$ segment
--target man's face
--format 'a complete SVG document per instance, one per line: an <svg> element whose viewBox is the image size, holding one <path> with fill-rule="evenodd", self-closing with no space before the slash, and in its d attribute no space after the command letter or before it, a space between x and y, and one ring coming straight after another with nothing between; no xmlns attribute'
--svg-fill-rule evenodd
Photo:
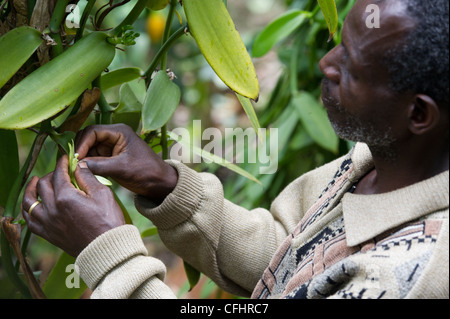
<svg viewBox="0 0 450 319"><path fill-rule="evenodd" d="M381 21L380 28L367 28L366 19L370 12L366 14L366 7L373 2L366 0L359 0L347 16L342 33L342 43L329 52L320 62L320 68L325 76L322 86L322 98L332 125L339 136L344 139L366 143L370 146L382 148L389 147L400 138L402 123L398 123L405 108L400 107L401 103L405 103L405 95L394 92L389 88L389 76L387 68L382 64L382 59L386 52L403 39L405 32L415 25L405 14L405 8L402 1L386 1L379 4Z"/></svg>

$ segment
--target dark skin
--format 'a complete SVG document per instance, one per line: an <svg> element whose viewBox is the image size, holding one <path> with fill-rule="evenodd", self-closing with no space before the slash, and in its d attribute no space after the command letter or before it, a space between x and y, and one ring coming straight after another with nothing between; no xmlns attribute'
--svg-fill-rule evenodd
<svg viewBox="0 0 450 319"><path fill-rule="evenodd" d="M381 5L381 29L367 29L365 24L367 0L359 0L349 14L343 29L342 43L327 54L319 64L325 76L323 87L323 100L330 119L338 133L345 135L360 131L359 135L351 136L354 140L367 143L372 151L375 167L359 182L355 192L359 194L374 194L387 192L414 184L448 170L449 156L448 141L442 137L448 135L448 109L440 106L431 98L419 92L395 93L389 87L389 76L387 68L379 62L383 52L395 45L406 33L414 28L415 24L405 13L405 8L396 1L387 1ZM176 187L178 177L176 171L161 159L126 125L109 126L92 126L80 132L76 139L77 152L81 161L75 175L82 191L75 189L69 181L67 157L61 157L54 172L40 179L35 176L26 188L22 204L24 216L32 232L48 240L73 256L77 256L93 239L107 231L124 224L121 210L115 202L112 192L96 180L93 174L109 176L131 191L159 203ZM30 216L27 212L39 195L43 202L36 207ZM346 132L348 125L352 129Z"/></svg>

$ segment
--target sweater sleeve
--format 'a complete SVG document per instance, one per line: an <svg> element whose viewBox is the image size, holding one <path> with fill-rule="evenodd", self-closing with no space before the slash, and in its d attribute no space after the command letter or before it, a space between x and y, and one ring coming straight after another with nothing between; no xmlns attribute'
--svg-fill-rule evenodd
<svg viewBox="0 0 450 319"><path fill-rule="evenodd" d="M135 203L139 212L151 220L157 226L161 239L168 248L211 279L223 289L236 295L249 296L269 263L277 248L297 224L305 212L305 208L311 205L324 187L323 182L330 180L320 175L321 184L311 175L316 177L315 173L301 177L286 188L273 204L270 210L260 209L248 210L234 204L224 198L222 185L216 176L206 173L197 173L179 162L168 161L178 171L179 179L177 186L161 205L156 207L143 197L136 197ZM327 175L333 174L335 165L322 171Z"/></svg>
<svg viewBox="0 0 450 319"><path fill-rule="evenodd" d="M93 291L91 298L96 299L113 299L136 298L168 299L175 298L174 294L168 286L163 283L166 270L164 265L160 260L147 256L147 252L137 228L132 225L125 225L120 227L113 229L99 236L84 249L77 258L76 261L81 277L89 288Z"/></svg>

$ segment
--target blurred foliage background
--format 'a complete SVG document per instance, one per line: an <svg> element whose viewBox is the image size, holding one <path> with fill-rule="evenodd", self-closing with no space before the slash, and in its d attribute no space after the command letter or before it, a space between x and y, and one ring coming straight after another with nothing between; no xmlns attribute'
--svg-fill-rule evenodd
<svg viewBox="0 0 450 319"><path fill-rule="evenodd" d="M320 104L320 84L322 77L317 63L330 49L340 41L340 27L333 40L328 42L329 32L316 0L228 0L228 9L251 55L255 39L271 22L292 10L302 10L315 13L311 19L307 19L290 33L280 34L274 47L264 55L253 58L261 88L259 101L254 104L261 126L278 128L278 171L274 174L258 175L258 164L238 164L261 180L262 186L217 165L202 163L190 166L199 171L206 171L216 174L223 182L226 198L247 208L262 207L269 208L270 204L286 185L302 174L346 153L352 145L333 137L325 141L316 138L317 118L324 122L324 111ZM184 36L169 50L168 65L177 77L175 81L179 83L182 91L181 103L168 125L169 130L179 127L193 129L193 120L201 120L202 128L215 127L221 129L237 127L247 128L251 125L235 94L228 89L215 74L207 63L191 36ZM109 71L125 67L137 67L145 70L159 48L167 11L151 12L147 9L134 25L134 30L141 34L135 45L117 53ZM156 235L144 238L149 254L162 260L168 268L167 283L180 298L233 298L220 289L206 277L202 277L198 285L190 292L182 260L167 250ZM39 237L32 236L28 250L28 257L33 268L43 282L58 258L60 251ZM114 184L115 190L128 210L135 225L142 231L152 227L152 223L137 212L133 203L133 194ZM54 169L57 149L55 144L49 141L45 146L31 175L43 176ZM17 131L21 164L30 150L35 134L27 130ZM116 26L134 5L135 1L114 10L106 17L104 25ZM0 266L0 298L14 298L18 296ZM299 92L304 92L307 100L321 115L314 120L302 111L302 104L306 101L299 96ZM355 0L337 0L340 26ZM119 103L120 95L119 88L115 87L104 92L109 104ZM144 81L139 79L128 83L137 92L145 92ZM173 23L173 30L180 28L180 23L176 17ZM96 119L92 116L85 124L94 124ZM97 1L97 8L108 1ZM89 297L89 290L82 296ZM78 5L83 7L83 0Z"/></svg>

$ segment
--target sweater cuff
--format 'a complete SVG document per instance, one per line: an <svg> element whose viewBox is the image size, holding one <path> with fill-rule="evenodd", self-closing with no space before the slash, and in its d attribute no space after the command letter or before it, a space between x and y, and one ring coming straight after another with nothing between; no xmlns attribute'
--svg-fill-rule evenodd
<svg viewBox="0 0 450 319"><path fill-rule="evenodd" d="M178 174L178 182L175 188L165 199L159 206L155 206L150 200L142 196L136 196L135 201L135 205L138 211L153 222L156 227L162 230L172 228L188 219L196 211L200 204L204 195L204 188L202 179L198 173L180 162L168 160L166 162L177 170Z"/></svg>
<svg viewBox="0 0 450 319"><path fill-rule="evenodd" d="M139 255L147 255L148 253L141 238L139 231L134 225L123 225L108 231L99 236L84 249L77 258L76 261L81 277L88 287L93 291L106 274L119 264L132 257Z"/></svg>

